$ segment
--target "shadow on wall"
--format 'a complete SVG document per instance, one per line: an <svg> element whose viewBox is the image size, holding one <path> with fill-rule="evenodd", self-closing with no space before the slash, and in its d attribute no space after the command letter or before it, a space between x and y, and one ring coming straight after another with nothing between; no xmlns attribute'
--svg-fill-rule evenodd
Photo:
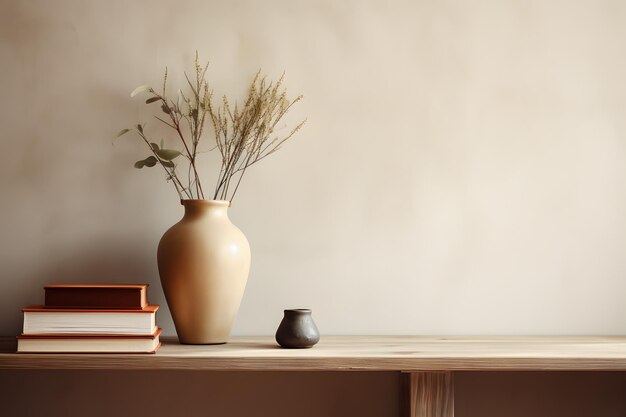
<svg viewBox="0 0 626 417"><path fill-rule="evenodd" d="M0 374L0 388L7 399L0 403L0 415L57 416L69 417L148 416L160 417L169 416L206 417L210 416L337 417L357 416L368 417L398 416L399 374L389 372L342 372L336 373L314 372L250 372L154 371L102 371L94 372L72 371L7 371Z"/></svg>
<svg viewBox="0 0 626 417"><path fill-rule="evenodd" d="M579 372L565 371L562 372L455 372L455 417L612 417L626 417L626 372Z"/></svg>

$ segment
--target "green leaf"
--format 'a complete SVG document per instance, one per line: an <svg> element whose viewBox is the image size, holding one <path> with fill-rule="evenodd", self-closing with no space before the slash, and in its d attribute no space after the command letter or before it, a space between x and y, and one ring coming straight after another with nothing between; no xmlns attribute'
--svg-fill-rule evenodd
<svg viewBox="0 0 626 417"><path fill-rule="evenodd" d="M170 168L174 168L175 166L173 162L171 161L162 160L161 163L166 167Z"/></svg>
<svg viewBox="0 0 626 417"><path fill-rule="evenodd" d="M149 104L160 100L160 98L158 97L152 97L148 99L144 102L147 104Z"/></svg>
<svg viewBox="0 0 626 417"><path fill-rule="evenodd" d="M153 92L153 89L148 85L141 85L133 90L130 95L130 97L133 97L138 94L144 92Z"/></svg>
<svg viewBox="0 0 626 417"><path fill-rule="evenodd" d="M129 132L131 130L129 129L123 129L117 134L116 138L118 138L123 135Z"/></svg>
<svg viewBox="0 0 626 417"><path fill-rule="evenodd" d="M139 124L136 126L138 131L141 133L143 133L143 126L140 124Z"/></svg>
<svg viewBox="0 0 626 417"><path fill-rule="evenodd" d="M155 150L155 152L161 159L169 161L172 160L181 155L181 152L177 151L178 150L166 149L158 149L160 150Z"/></svg>
<svg viewBox="0 0 626 417"><path fill-rule="evenodd" d="M158 151L160 149L158 145L156 143L152 142L153 143L150 143L151 148L155 151Z"/></svg>
<svg viewBox="0 0 626 417"><path fill-rule="evenodd" d="M144 166L151 167L155 166L158 161L156 157L154 156L150 156L146 158L146 159L138 161L134 164L134 167L140 169L144 167Z"/></svg>

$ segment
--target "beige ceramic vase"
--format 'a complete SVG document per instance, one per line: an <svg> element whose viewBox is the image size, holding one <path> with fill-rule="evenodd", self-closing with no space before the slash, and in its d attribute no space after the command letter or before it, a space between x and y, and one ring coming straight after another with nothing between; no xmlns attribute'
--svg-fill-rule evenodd
<svg viewBox="0 0 626 417"><path fill-rule="evenodd" d="M244 235L229 219L227 213L230 203L222 200L182 200L185 211L184 217L164 234L159 244L157 257L161 282L180 342L186 344L215 344L226 343L229 337L232 325L238 311L247 281L250 264L250 250L248 241Z"/></svg>

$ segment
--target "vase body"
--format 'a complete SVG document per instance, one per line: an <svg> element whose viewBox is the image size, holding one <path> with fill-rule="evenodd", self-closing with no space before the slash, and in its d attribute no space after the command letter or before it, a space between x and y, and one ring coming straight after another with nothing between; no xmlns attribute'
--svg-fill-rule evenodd
<svg viewBox="0 0 626 417"><path fill-rule="evenodd" d="M293 309L291 310L284 310L284 316L277 330L275 338L278 343L284 348L309 348L315 345L319 341L320 337L319 332L311 316L311 310L307 309Z"/></svg>
<svg viewBox="0 0 626 417"><path fill-rule="evenodd" d="M250 264L250 250L248 241L244 235L228 218L229 202L220 200L182 200L185 211L183 218L163 235L158 246L157 260L161 282L180 342L186 344L218 344L227 342L233 322L237 314L247 281Z"/></svg>

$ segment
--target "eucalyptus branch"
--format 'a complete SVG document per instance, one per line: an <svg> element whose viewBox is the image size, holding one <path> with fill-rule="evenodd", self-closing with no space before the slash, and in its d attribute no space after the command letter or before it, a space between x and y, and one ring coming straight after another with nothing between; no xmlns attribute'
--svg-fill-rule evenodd
<svg viewBox="0 0 626 417"><path fill-rule="evenodd" d="M182 192L184 192L190 199L191 197L180 181L175 171L175 166L173 163L166 165L166 163L160 158L155 149L155 144L150 142L145 135L143 129L143 125L137 125L137 128L133 130L141 137L153 154L153 156L137 162L135 165L138 169L144 166L149 166L154 161L159 163L165 171L169 179L171 179L181 200L183 199Z"/></svg>
<svg viewBox="0 0 626 417"><path fill-rule="evenodd" d="M163 112L169 115L172 122L171 124L155 116L158 119L175 130L183 145L190 162L190 164L194 172L195 180L196 180L197 194L198 198L205 198L200 185L199 178L195 164L195 148L193 153L190 150L182 132L178 112L172 110L168 103L166 98L155 93L155 98L161 101ZM189 185L193 181L189 178ZM191 185L190 190L191 192Z"/></svg>

